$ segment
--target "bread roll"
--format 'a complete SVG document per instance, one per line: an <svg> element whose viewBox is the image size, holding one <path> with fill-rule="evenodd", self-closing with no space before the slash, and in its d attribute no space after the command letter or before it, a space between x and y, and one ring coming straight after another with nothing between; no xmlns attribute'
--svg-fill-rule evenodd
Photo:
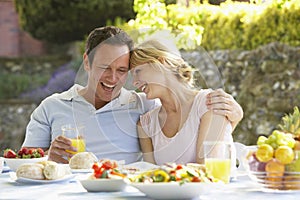
<svg viewBox="0 0 300 200"><path fill-rule="evenodd" d="M71 169L91 169L93 164L98 161L97 157L91 152L80 152L71 157L70 162L69 160L69 165Z"/></svg>
<svg viewBox="0 0 300 200"><path fill-rule="evenodd" d="M16 175L18 178L20 177L39 180L44 180L45 178L43 171L44 167L44 165L36 163L25 163L21 165L17 168Z"/></svg>
<svg viewBox="0 0 300 200"><path fill-rule="evenodd" d="M46 179L51 180L53 180L61 178L65 176L66 175L71 174L71 173L70 169L68 165L58 164L55 162L54 162L49 161L45 163L43 172Z"/></svg>

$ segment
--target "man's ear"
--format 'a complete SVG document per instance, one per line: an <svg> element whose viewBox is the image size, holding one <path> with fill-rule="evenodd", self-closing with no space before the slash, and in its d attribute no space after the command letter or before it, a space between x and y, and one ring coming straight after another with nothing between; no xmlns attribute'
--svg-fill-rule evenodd
<svg viewBox="0 0 300 200"><path fill-rule="evenodd" d="M86 71L90 71L91 67L90 68L88 56L85 52L83 55L83 60L84 68Z"/></svg>

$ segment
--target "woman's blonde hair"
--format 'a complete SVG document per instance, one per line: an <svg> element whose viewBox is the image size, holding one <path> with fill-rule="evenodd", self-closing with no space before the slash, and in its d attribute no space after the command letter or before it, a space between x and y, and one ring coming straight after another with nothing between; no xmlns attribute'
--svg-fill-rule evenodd
<svg viewBox="0 0 300 200"><path fill-rule="evenodd" d="M155 68L159 70L163 73L167 71L172 72L177 78L181 82L189 85L187 86L192 86L193 78L192 74L193 70L191 66L190 66L183 60L178 51L177 52L173 51L167 47L157 40L151 39L137 46L132 52L130 60L130 68L132 69L138 66L146 63Z"/></svg>

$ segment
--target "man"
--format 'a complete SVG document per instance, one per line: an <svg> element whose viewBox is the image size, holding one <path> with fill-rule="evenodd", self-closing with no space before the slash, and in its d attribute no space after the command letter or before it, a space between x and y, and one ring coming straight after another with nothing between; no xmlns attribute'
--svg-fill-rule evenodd
<svg viewBox="0 0 300 200"><path fill-rule="evenodd" d="M76 151L68 138L61 136L61 126L68 124L74 124L80 126L84 126L84 137L86 144L86 151L92 152L99 158L106 158L118 160L125 160L125 163L130 163L138 161L142 158L136 131L136 124L140 115L160 104L160 102L147 100L145 94L127 90L123 88L129 71L129 65L130 51L133 47L133 41L124 31L116 27L109 26L94 29L87 38L86 50L83 56L83 61L84 69L88 75L87 83L85 87L76 84L67 91L60 94L54 94L44 100L34 111L31 116L31 119L27 127L23 147L40 147L48 151L49 160L51 160L62 163L68 163L68 157L73 156L65 150ZM232 97L223 91L217 91L208 97L207 105L212 109L216 108L216 112L226 116L233 124L237 124L242 117L242 110ZM222 106L224 103L229 106L224 110Z"/></svg>

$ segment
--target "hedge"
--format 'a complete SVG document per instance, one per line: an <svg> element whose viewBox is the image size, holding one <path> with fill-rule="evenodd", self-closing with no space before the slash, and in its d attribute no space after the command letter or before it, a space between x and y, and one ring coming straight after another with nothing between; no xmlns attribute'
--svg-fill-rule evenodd
<svg viewBox="0 0 300 200"><path fill-rule="evenodd" d="M178 4L170 4L166 5L163 0L134 0L134 10L137 14L135 19L130 20L121 27L130 32L134 30L138 30L148 28L152 31L164 29L170 31L178 39L177 44L179 48L186 49L193 49L199 45L209 50L226 49L242 49L249 50L268 43L277 41L297 47L300 43L300 5L298 0L275 0L268 3L259 3L235 2L227 1L219 6L191 1L189 7L181 6ZM141 32L137 35L136 33L137 40L141 40L147 36L146 32Z"/></svg>

